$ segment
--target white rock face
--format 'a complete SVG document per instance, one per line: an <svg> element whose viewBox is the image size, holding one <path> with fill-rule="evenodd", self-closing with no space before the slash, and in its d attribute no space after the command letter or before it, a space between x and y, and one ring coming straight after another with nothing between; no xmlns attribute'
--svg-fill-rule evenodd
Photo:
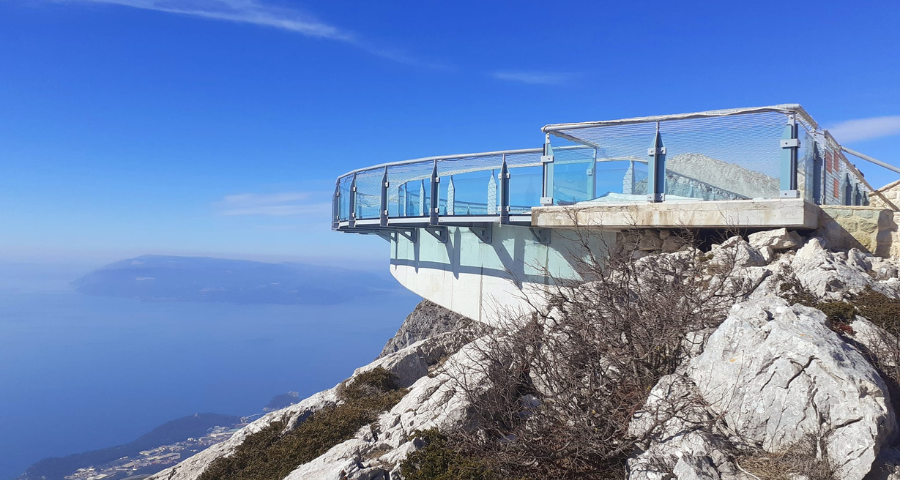
<svg viewBox="0 0 900 480"><path fill-rule="evenodd" d="M875 356L880 361L882 365L894 366L895 360L892 351L898 344L896 337L873 323L864 317L857 316L854 322L850 324L853 332L852 339L864 347L870 354Z"/></svg>
<svg viewBox="0 0 900 480"><path fill-rule="evenodd" d="M661 379L651 392L645 405L629 426L629 435L644 436L658 423L662 422L649 447L640 454L628 462L629 475L628 480L663 480L670 471L680 480L697 479L749 480L731 461L728 454L729 446L725 439L709 431L707 427L713 423L713 418L704 406L696 386L687 378L681 375L669 375Z"/></svg>
<svg viewBox="0 0 900 480"><path fill-rule="evenodd" d="M896 260L878 258L855 250L845 253L827 251L817 238L804 242L795 233L781 230L751 234L749 243L736 236L713 248L710 263L727 263L733 254L739 267L734 276L758 286L746 302L734 306L727 320L716 330L691 334L691 359L655 386L643 410L631 423L629 432L637 436L663 420L651 442L629 462L629 480L695 479L752 480L729 458L734 445L752 445L777 454L811 434L823 438L823 453L838 469L840 480L900 480L900 453L886 445L898 429L885 384L861 353L830 330L822 312L801 306L791 306L777 297L782 283L796 274L797 281L821 299L841 300L868 287L895 298L900 290ZM466 378L470 385L487 388L480 367L479 344L453 332L438 334L426 324L416 326L429 338L405 347L414 336L408 335L390 345L383 357L357 370L354 375L381 366L393 372L410 391L395 407L380 416L374 427L364 426L353 438L334 447L320 457L294 470L287 479L358 480L397 480L401 461L420 446L409 439L417 429L457 427L469 423L467 400L455 379ZM237 432L232 438L150 478L154 480L195 480L214 459L231 454L247 436L283 418L291 429L319 409L339 401L333 387L286 409L270 413ZM855 341L874 354L884 351L895 340L869 321L858 317L852 325ZM687 250L674 253L648 254L637 263L696 257L702 252ZM656 250L676 237L661 232L651 244ZM447 358L442 367L435 369L436 361ZM682 248L673 242L671 250Z"/></svg>
<svg viewBox="0 0 900 480"><path fill-rule="evenodd" d="M767 264L768 260L761 252L739 236L733 236L726 240L721 245L713 245L712 249L713 257L712 262L723 265L729 265L733 262L736 267L748 267L763 266Z"/></svg>
<svg viewBox="0 0 900 480"><path fill-rule="evenodd" d="M293 429L317 410L338 403L336 387L318 393L296 404L281 410L269 413L238 431L229 440L213 446L174 466L151 476L148 480L192 480L198 478L214 459L232 454L247 436L259 432L275 421L287 420L286 430ZM361 373L381 366L395 374L401 387L408 387L415 384L421 379L428 380L428 366L435 363L439 358L458 348L459 337L452 333L445 333L413 344L394 353L384 356L369 364L356 370L351 378ZM330 451L307 466L312 469L318 468L316 475L296 478L328 478L323 469L330 471L334 470L338 475L357 459L354 441L342 443L343 448L337 452ZM378 477L359 476L354 478L373 480ZM366 433L363 428L358 436L365 437ZM358 468L354 470L360 475L366 475ZM330 461L326 461L322 458L330 454ZM362 441L365 446L372 443ZM436 412L432 417L440 416ZM414 386L412 393L417 391Z"/></svg>
<svg viewBox="0 0 900 480"><path fill-rule="evenodd" d="M864 266L858 262L848 262L846 254L831 252L825 249L818 238L813 238L798 250L791 263L791 267L802 285L820 298L836 300L841 300L848 294L854 294L862 292L868 285L883 291L868 273Z"/></svg>
<svg viewBox="0 0 900 480"><path fill-rule="evenodd" d="M172 467L152 475L148 480L192 480L198 478L203 472L215 459L232 454L239 445L249 436L262 430L274 422L284 419L288 419L288 426L304 420L314 412L337 402L335 387L314 395L284 409L268 413L235 433L229 440L215 445L195 455Z"/></svg>
<svg viewBox="0 0 900 480"><path fill-rule="evenodd" d="M688 375L710 406L738 436L771 452L779 452L797 443L807 435L814 435L825 439L825 453L838 470L840 479L861 480L870 469L885 441L897 429L886 386L874 369L859 352L844 342L826 326L825 315L816 310L800 306L789 307L782 299L768 299L736 305L726 321L710 336L705 351L689 363Z"/></svg>
<svg viewBox="0 0 900 480"><path fill-rule="evenodd" d="M751 234L748 237L749 244L755 248L760 249L768 247L775 251L780 251L795 248L802 244L802 238L794 231L789 232L785 227L779 229L762 231Z"/></svg>
<svg viewBox="0 0 900 480"><path fill-rule="evenodd" d="M408 438L416 431L434 427L445 428L458 426L465 422L468 403L464 394L453 379L465 374L471 384L476 385L483 383L477 364L480 357L474 341L451 356L437 374L420 378L411 388L409 393L389 411L379 416L377 435L367 426L360 430L354 438L337 445L318 458L295 469L285 480L375 480L381 478L399 478L399 464L415 446Z"/></svg>

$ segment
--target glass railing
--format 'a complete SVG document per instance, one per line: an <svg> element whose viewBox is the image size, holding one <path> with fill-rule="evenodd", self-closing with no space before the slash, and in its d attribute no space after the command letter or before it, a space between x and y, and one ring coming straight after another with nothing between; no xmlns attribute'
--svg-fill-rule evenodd
<svg viewBox="0 0 900 480"><path fill-rule="evenodd" d="M544 205L571 205L605 203L644 203L652 201L749 200L753 199L800 198L818 204L865 205L872 190L859 171L845 157L839 144L826 132L822 131L798 104L767 107L575 124L549 125L543 128L547 138L543 148L436 157L387 164L357 170L339 178L335 191L333 224L388 225L394 222L428 224L462 222L474 217L499 217L501 222L529 215L533 207Z"/></svg>

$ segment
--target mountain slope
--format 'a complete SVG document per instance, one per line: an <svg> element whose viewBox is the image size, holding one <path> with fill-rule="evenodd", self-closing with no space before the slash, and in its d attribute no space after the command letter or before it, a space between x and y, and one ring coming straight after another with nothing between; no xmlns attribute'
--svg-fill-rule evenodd
<svg viewBox="0 0 900 480"><path fill-rule="evenodd" d="M193 415L174 420L161 425L150 432L127 444L60 457L53 457L42 460L31 466L19 479L24 480L60 480L80 468L101 465L125 457L136 456L142 451L183 441L189 438L204 436L210 428L221 426L230 427L240 423L240 417L228 415L206 413Z"/></svg>

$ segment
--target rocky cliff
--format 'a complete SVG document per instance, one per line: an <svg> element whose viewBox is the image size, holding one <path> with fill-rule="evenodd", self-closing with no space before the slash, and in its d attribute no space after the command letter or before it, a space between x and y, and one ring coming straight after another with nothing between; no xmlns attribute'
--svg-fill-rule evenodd
<svg viewBox="0 0 900 480"><path fill-rule="evenodd" d="M781 230L730 238L704 253L686 247L679 252L642 254L637 267L689 258L704 262L704 272L720 272L727 262L734 268L723 275L711 273L697 284L714 291L732 291L739 284L747 288L714 326L684 336L692 342L685 356L644 395L643 404L626 418L628 438L640 439L623 451L626 457L621 476L631 479L689 479L830 478L848 480L900 478L900 453L895 449L900 439L895 411L900 345L890 331L900 307L900 283L897 260L874 257L855 250L844 252L832 251L818 238L805 239L793 232ZM404 395L397 403L311 461L296 465L286 479L402 479L401 462L425 446L416 433L427 430L479 432L471 398L481 398L498 385L487 366L492 361L490 345L501 345L504 332L476 330L468 320L424 301L409 317L378 359L354 372L350 380L289 407L269 413L236 433L231 439L151 477L155 480L197 480L212 462L234 454L257 433L278 422L287 433L323 411L347 401L341 390L365 373L384 368L394 375ZM525 419L549 402L549 378L537 376L537 369L512 369L530 378L528 390L513 389ZM551 331L550 325L566 305L540 317L536 331ZM560 338L543 337L547 342L530 343L544 349ZM600 364L624 379L611 360ZM679 301L673 297L670 310L676 316ZM578 291L586 294L592 287L584 285Z"/></svg>

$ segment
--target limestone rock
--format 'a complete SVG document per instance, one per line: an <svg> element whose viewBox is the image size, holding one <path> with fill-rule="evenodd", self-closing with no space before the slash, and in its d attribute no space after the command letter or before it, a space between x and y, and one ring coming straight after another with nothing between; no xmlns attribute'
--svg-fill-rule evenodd
<svg viewBox="0 0 900 480"><path fill-rule="evenodd" d="M676 252L680 250L686 246L687 242L682 238L676 235L669 235L664 239L662 243L661 250L666 253Z"/></svg>
<svg viewBox="0 0 900 480"><path fill-rule="evenodd" d="M687 373L712 409L740 437L770 452L780 452L799 442L807 434L825 439L825 454L837 468L840 480L861 480L870 469L886 439L896 430L896 423L887 388L874 369L859 352L844 342L826 326L826 316L817 310L797 305L790 308L782 299L767 298L736 305L726 320L710 337L703 353L691 361Z"/></svg>
<svg viewBox="0 0 900 480"><path fill-rule="evenodd" d="M642 251L656 251L662 249L663 241L657 231L653 230L642 230L638 244L638 249Z"/></svg>
<svg viewBox="0 0 900 480"><path fill-rule="evenodd" d="M733 262L736 267L746 267L763 266L769 263L760 252L739 236L733 236L718 245L713 245L712 250L713 257L712 261L714 264L727 265Z"/></svg>
<svg viewBox="0 0 900 480"><path fill-rule="evenodd" d="M891 352L899 345L896 337L873 323L864 317L857 316L850 326L853 330L852 339L880 361L882 365L893 366L896 360Z"/></svg>
<svg viewBox="0 0 900 480"><path fill-rule="evenodd" d="M249 436L260 431L276 421L287 420L287 429L293 428L316 411L337 402L336 388L332 388L316 394L284 409L269 413L236 432L230 439L206 449L174 466L150 476L147 480L193 480L199 477L208 466L217 458L230 455Z"/></svg>
<svg viewBox="0 0 900 480"><path fill-rule="evenodd" d="M385 356L420 341L442 333L463 331L472 327L475 321L447 309L427 300L422 300L406 318L392 339L387 342L379 356Z"/></svg>
<svg viewBox="0 0 900 480"><path fill-rule="evenodd" d="M295 469L286 479L293 480L313 479L330 480L372 480L398 478L399 464L415 446L408 438L417 430L435 427L448 428L461 425L468 417L468 404L465 394L455 381L465 373L473 386L484 383L476 364L480 358L478 345L473 342L448 358L437 374L422 377L411 386L408 394L389 411L381 415L377 422L377 434L368 426L361 429L353 438L335 446L318 458Z"/></svg>
<svg viewBox="0 0 900 480"><path fill-rule="evenodd" d="M841 300L849 294L859 293L869 286L874 286L874 279L863 269L861 265L848 262L846 257L839 252L831 252L825 249L818 238L813 238L798 250L791 263L791 267L797 278L804 287L820 298L835 300Z"/></svg>
<svg viewBox="0 0 900 480"><path fill-rule="evenodd" d="M643 452L628 461L629 480L658 480L666 478L670 471L680 480L697 479L750 480L737 469L728 456L729 446L725 439L711 432L707 427L712 424L712 417L702 404L699 393L691 381L682 375L668 375L660 380L651 392L642 410L636 414L629 427L629 434L637 436L651 435L651 443Z"/></svg>
<svg viewBox="0 0 900 480"><path fill-rule="evenodd" d="M897 265L892 262L891 260L878 257L873 257L869 259L872 266L871 270L874 274L876 280L883 281L898 277L898 270Z"/></svg>
<svg viewBox="0 0 900 480"><path fill-rule="evenodd" d="M785 227L779 229L769 230L757 232L749 235L748 240L750 245L758 249L770 247L775 251L787 250L798 247L802 242L802 238L794 231L789 232Z"/></svg>
<svg viewBox="0 0 900 480"><path fill-rule="evenodd" d="M194 480L217 458L229 455L251 434L258 432L274 422L286 420L286 431L295 428L315 411L338 402L337 387L318 393L292 406L267 414L235 433L229 440L213 446L174 466L151 476L149 480ZM383 357L355 371L352 378L361 373L379 367L389 370L398 377L400 386L414 388L410 393L418 392L414 386L422 379L432 381L428 377L429 369L441 358L451 354L457 349L458 337L452 333L443 333L415 343L410 346ZM315 475L300 478L328 478L327 471L339 475L343 469L346 475L350 473L349 467L355 462L362 464L357 453L361 444L371 449L374 442L355 439L339 445L341 449L330 451L330 461L312 462L307 468L315 470ZM359 467L352 478L363 480L376 480L377 476L364 476L373 473ZM336 465L336 471L324 463ZM362 430L358 437L365 437L366 432ZM440 413L434 412L431 417L439 417Z"/></svg>

